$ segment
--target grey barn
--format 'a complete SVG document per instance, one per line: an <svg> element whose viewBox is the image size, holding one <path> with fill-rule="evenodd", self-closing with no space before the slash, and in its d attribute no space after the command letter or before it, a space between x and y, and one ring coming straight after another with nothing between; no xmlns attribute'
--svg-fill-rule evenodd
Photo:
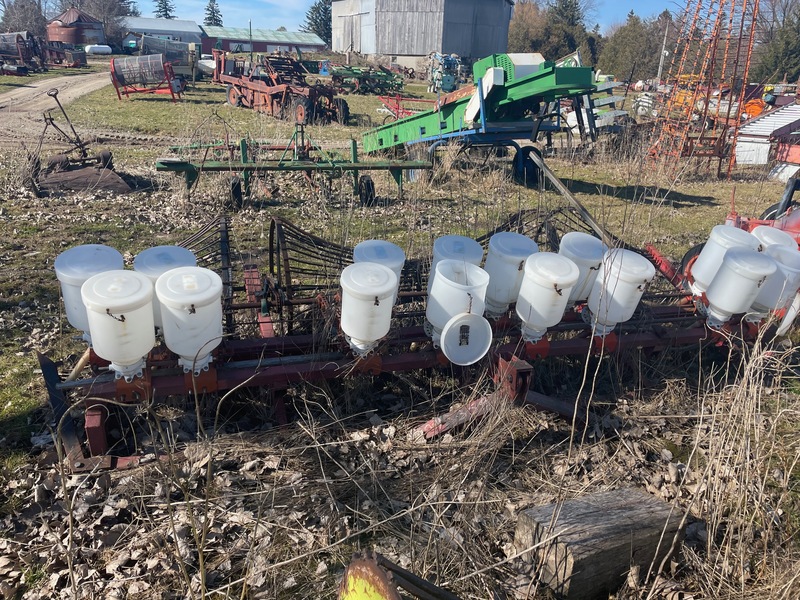
<svg viewBox="0 0 800 600"><path fill-rule="evenodd" d="M501 53L507 50L508 30L513 8L513 0L332 0L332 49L337 52L353 51L365 55L386 55L401 63L408 63L432 52L455 54L465 58L478 59L494 53Z"/></svg>

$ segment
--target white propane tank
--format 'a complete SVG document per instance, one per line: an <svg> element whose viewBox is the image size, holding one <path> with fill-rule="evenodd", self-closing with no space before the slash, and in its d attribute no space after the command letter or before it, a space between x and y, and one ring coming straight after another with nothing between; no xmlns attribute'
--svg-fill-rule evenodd
<svg viewBox="0 0 800 600"><path fill-rule="evenodd" d="M561 239L558 253L572 260L577 266L579 270L579 279L573 287L568 299L568 305L586 301L594 283L604 255L608 248L601 240L587 233L581 232L568 232Z"/></svg>
<svg viewBox="0 0 800 600"><path fill-rule="evenodd" d="M729 320L733 314L743 313L750 308L766 278L777 270L777 263L769 256L751 248L735 247L725 252L722 263L713 280L706 291L706 297L708 301L708 326L719 327Z"/></svg>
<svg viewBox="0 0 800 600"><path fill-rule="evenodd" d="M95 44L90 45L86 45L84 49L86 54L104 55L108 55L112 54L112 49L109 45Z"/></svg>
<svg viewBox="0 0 800 600"><path fill-rule="evenodd" d="M81 288L84 282L92 276L105 271L120 270L124 269L124 258L116 249L100 244L90 244L73 247L63 252L56 257L54 264L56 275L59 281L67 319L73 327L84 332L84 339L90 342L89 331L89 323L86 309L81 298Z"/></svg>
<svg viewBox="0 0 800 600"><path fill-rule="evenodd" d="M430 295L433 280L436 273L436 267L439 261L447 259L460 260L464 262L479 266L483 258L483 249L478 242L468 237L455 235L448 235L437 238L434 242L432 262L429 274L427 290Z"/></svg>
<svg viewBox="0 0 800 600"><path fill-rule="evenodd" d="M82 300L86 308L93 348L97 355L111 362L110 368L116 373L117 378L123 377L129 381L134 377L141 374L144 366L144 358L155 344L155 337L152 306L153 290L152 282L145 276L133 271L113 270L97 274L86 280L81 289Z"/></svg>
<svg viewBox="0 0 800 600"><path fill-rule="evenodd" d="M396 274L386 265L370 262L357 262L345 268L341 273L340 280L342 291L340 327L347 337L350 347L359 355L364 355L374 348L378 341L389 332L393 302L398 283Z"/></svg>
<svg viewBox="0 0 800 600"><path fill-rule="evenodd" d="M159 276L172 269L185 266L196 266L196 258L193 252L186 248L178 246L155 246L142 251L135 257L133 265L134 270L143 274L149 278L154 286ZM154 319L155 327L162 328L161 307L156 295L153 300Z"/></svg>
<svg viewBox="0 0 800 600"><path fill-rule="evenodd" d="M508 310L510 303L515 302L523 279L525 260L531 255L539 251L536 242L525 236L514 232L500 232L493 235L490 239L484 269L489 274L490 279L486 294L486 313L491 316L500 316Z"/></svg>
<svg viewBox="0 0 800 600"><path fill-rule="evenodd" d="M548 327L556 325L563 316L571 291L580 279L580 270L576 263L565 256L547 252L530 255L524 264L524 276L515 310L522 321L522 338L530 342L537 342L546 332Z"/></svg>
<svg viewBox="0 0 800 600"><path fill-rule="evenodd" d="M485 309L485 296L489 281L489 274L476 265L460 260L443 259L437 263L432 287L428 299L426 310L426 317L432 328L432 337L435 345L439 344L442 331L448 321L457 315L467 313L482 315Z"/></svg>
<svg viewBox="0 0 800 600"><path fill-rule="evenodd" d="M185 372L206 370L212 358L211 353L221 342L223 333L222 322L222 280L218 274L206 268L189 266L172 269L161 275L156 282L155 291L161 305L162 323L164 340L168 348L179 357L179 364L183 367Z"/></svg>
<svg viewBox="0 0 800 600"><path fill-rule="evenodd" d="M382 240L371 239L362 242L356 245L353 252L353 259L355 263L368 262L382 264L388 267L395 273L398 283L394 296L394 302L396 300L402 274L402 270L405 263L406 257L404 251L398 246L390 242Z"/></svg>
<svg viewBox="0 0 800 600"><path fill-rule="evenodd" d="M646 286L655 276L655 267L644 257L632 251L618 248L606 252L596 279L588 298L588 304L596 334L602 336L608 334L619 323L629 320L633 314L645 290Z"/></svg>
<svg viewBox="0 0 800 600"><path fill-rule="evenodd" d="M760 288L750 310L754 313L750 319L756 321L766 317L772 311L778 312L788 308L800 287L800 252L796 248L796 243L794 248L790 248L780 245L772 245L767 247L764 253L775 261L778 267L774 274L769 276Z"/></svg>
<svg viewBox="0 0 800 600"><path fill-rule="evenodd" d="M753 235L739 228L727 225L718 225L713 228L705 245L691 268L691 274L694 281L691 287L694 294L698 295L706 291L722 263L724 255L729 248L744 247L759 251L761 242Z"/></svg>
<svg viewBox="0 0 800 600"><path fill-rule="evenodd" d="M751 232L761 243L764 248L775 245L779 245L796 250L798 249L798 244L792 235L778 228L765 225L758 225Z"/></svg>

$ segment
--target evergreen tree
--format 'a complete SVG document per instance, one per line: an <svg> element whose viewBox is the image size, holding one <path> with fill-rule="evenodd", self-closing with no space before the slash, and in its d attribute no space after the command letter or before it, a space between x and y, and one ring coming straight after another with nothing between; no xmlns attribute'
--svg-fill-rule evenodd
<svg viewBox="0 0 800 600"><path fill-rule="evenodd" d="M300 29L305 32L316 33L329 47L332 39L332 0L316 0L308 10L305 17L305 22Z"/></svg>
<svg viewBox="0 0 800 600"><path fill-rule="evenodd" d="M800 76L800 10L796 9L786 19L784 24L775 30L773 40L762 47L758 61L752 72L751 80L770 82L785 80L789 82L797 81Z"/></svg>
<svg viewBox="0 0 800 600"><path fill-rule="evenodd" d="M553 0L548 9L549 16L558 23L570 28L584 28L584 8L579 0Z"/></svg>
<svg viewBox="0 0 800 600"><path fill-rule="evenodd" d="M216 0L208 0L205 10L205 17L203 23L204 25L222 27L223 23L222 15L218 4Z"/></svg>
<svg viewBox="0 0 800 600"><path fill-rule="evenodd" d="M172 0L155 0L155 8L154 15L156 18L169 19L175 19L176 15L174 14L175 6Z"/></svg>

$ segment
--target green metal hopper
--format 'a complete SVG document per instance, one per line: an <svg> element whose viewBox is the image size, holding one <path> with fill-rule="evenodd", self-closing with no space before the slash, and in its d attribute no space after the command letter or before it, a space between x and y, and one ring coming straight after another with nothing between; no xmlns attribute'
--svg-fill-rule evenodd
<svg viewBox="0 0 800 600"><path fill-rule="evenodd" d="M460 89L442 97L435 109L413 115L368 131L362 135L362 145L365 152L369 153L402 145L459 138L479 143L489 143L529 136L534 126L533 119L546 104L563 98L583 95L594 90L592 67L557 67L551 62L544 62L536 66L526 65L524 69L514 64L513 55L496 54L476 62L473 68L475 86ZM502 68L504 75L502 83L498 82L483 95L482 82L489 68ZM479 91L480 111L471 123L466 120L465 112L476 91Z"/></svg>

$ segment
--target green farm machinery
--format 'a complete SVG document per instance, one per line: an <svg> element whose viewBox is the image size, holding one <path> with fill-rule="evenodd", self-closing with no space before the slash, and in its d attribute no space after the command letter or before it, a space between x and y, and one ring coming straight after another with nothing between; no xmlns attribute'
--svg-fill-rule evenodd
<svg viewBox="0 0 800 600"><path fill-rule="evenodd" d="M374 94L382 95L391 92L399 92L403 90L403 77L381 66L373 67L361 67L337 65L330 69L332 83L339 93Z"/></svg>
<svg viewBox="0 0 800 600"><path fill-rule="evenodd" d="M436 147L450 143L472 146L514 146L517 150L514 166L516 176L527 179L538 170L528 154L539 151L532 146L520 147L516 141L522 139L536 140L540 132L559 131L562 127L560 104L563 99L570 99L580 116L582 97L595 90L592 68L588 67L560 66L545 60L538 54L494 54L473 64L474 86L463 87L449 94L440 96L435 107L367 131L362 136L362 145L366 153L371 153L419 144L427 145L432 156Z"/></svg>

